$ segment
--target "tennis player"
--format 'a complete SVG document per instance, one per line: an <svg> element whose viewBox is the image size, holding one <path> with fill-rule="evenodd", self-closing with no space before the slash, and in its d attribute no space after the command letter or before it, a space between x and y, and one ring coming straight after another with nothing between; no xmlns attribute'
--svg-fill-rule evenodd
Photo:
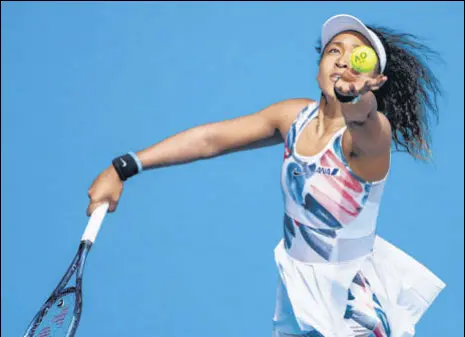
<svg viewBox="0 0 465 337"><path fill-rule="evenodd" d="M384 187L388 178L391 161L391 145L425 161L430 157L428 119L437 112L436 98L440 95L439 83L425 62L436 53L410 35L379 27L369 27L353 16L338 15L328 19L323 25L318 50L320 56L317 80L321 93L317 100L303 98L280 101L252 114L230 120L198 126L170 137L137 153L128 153L113 160L112 164L96 178L89 190L88 215L103 201L110 202L110 211L115 211L126 179L145 170L207 158L263 141L269 144L284 142L284 157L281 180L284 197L283 238L274 251L279 277L273 327L273 337L351 337L405 337L414 335L416 324L445 285L442 281L421 264L397 248L376 235L376 223ZM362 74L351 69L350 54L356 46L369 46L376 51L379 60L374 71Z"/></svg>

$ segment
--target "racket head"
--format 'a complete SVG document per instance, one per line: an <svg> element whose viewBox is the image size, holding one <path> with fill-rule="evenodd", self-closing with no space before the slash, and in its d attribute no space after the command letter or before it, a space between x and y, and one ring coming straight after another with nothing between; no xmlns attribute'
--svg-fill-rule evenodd
<svg viewBox="0 0 465 337"><path fill-rule="evenodd" d="M26 331L25 337L67 337L74 336L80 319L82 304L80 290L73 286L64 289L60 292L51 296L39 311Z"/></svg>
<svg viewBox="0 0 465 337"><path fill-rule="evenodd" d="M94 242L104 217L108 209L108 203L103 203L92 213L77 252L71 264L52 294L37 313L25 332L24 337L74 337L76 331L79 323L82 310L82 280L84 267L87 255ZM76 286L65 287L74 274L76 274Z"/></svg>
<svg viewBox="0 0 465 337"><path fill-rule="evenodd" d="M30 324L23 337L73 337L77 329L79 323L82 310L82 280L84 267L87 255L92 245L91 241L81 242L77 253L67 271L50 297L42 306ZM66 287L66 285L74 273L76 277L75 286Z"/></svg>

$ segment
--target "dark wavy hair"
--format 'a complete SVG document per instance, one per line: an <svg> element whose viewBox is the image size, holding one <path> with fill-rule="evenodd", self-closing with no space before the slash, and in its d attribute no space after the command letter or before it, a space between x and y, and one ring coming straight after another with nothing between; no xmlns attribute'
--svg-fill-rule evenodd
<svg viewBox="0 0 465 337"><path fill-rule="evenodd" d="M379 37L386 51L387 57L386 69L383 73L388 77L388 81L378 90L373 92L377 100L379 111L386 115L391 124L394 146L397 151L406 152L418 159L427 160L431 159L431 146L430 123L433 116L438 122L438 98L442 93L440 83L427 64L431 61L442 61L438 53L423 43L415 36L411 34L401 33L388 28L376 26L366 26ZM316 49L320 56L322 51L321 39L317 43Z"/></svg>

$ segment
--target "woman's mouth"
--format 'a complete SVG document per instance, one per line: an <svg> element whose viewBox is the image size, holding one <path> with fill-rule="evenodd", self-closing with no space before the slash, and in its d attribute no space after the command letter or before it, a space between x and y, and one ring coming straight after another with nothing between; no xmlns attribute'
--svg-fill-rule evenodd
<svg viewBox="0 0 465 337"><path fill-rule="evenodd" d="M341 74L333 74L330 76L330 80L334 83L342 77Z"/></svg>

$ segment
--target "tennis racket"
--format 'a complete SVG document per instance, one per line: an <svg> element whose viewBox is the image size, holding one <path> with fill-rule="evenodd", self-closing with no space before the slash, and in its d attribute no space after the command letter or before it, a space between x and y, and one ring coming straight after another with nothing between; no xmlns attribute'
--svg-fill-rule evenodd
<svg viewBox="0 0 465 337"><path fill-rule="evenodd" d="M82 285L83 271L87 256L95 240L100 228L101 224L108 209L108 202L99 206L91 215L83 235L77 252L71 264L59 283L48 299L42 306L33 319L26 331L23 337L74 337L80 320L82 309ZM75 285L67 285L74 274L76 276Z"/></svg>

